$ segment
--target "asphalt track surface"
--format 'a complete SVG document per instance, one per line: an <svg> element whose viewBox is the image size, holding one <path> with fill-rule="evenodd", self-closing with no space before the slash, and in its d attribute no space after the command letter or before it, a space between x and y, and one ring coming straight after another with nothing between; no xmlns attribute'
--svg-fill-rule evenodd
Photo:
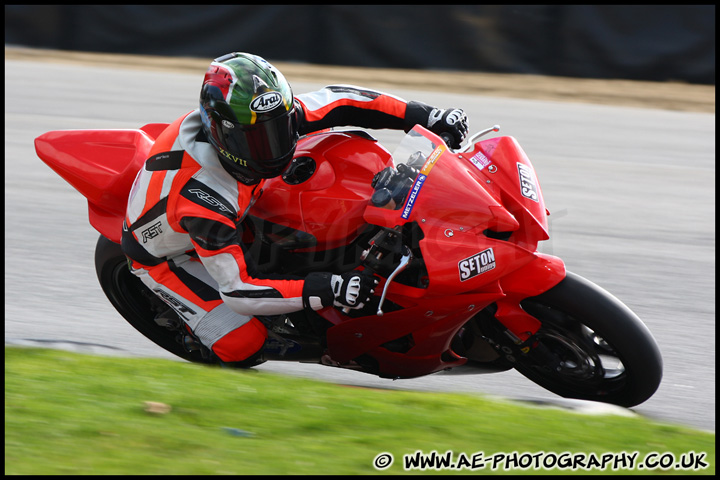
<svg viewBox="0 0 720 480"><path fill-rule="evenodd" d="M500 97L458 92L451 93L391 86L386 92L444 107L459 106L467 111L473 131L499 123L502 134L516 137L535 166L551 217L551 239L541 245L542 251L563 257L568 269L596 282L620 298L641 317L657 339L664 358L664 380L655 396L631 411L653 419L715 431L715 114L710 113ZM115 312L98 286L92 260L97 234L87 221L87 206L84 198L39 160L34 151L33 139L46 131L63 129L136 128L146 123L171 121L195 107L202 73L148 71L143 69L5 58L5 344L43 346L114 355L174 358L140 335ZM270 362L258 368L338 383L380 388L465 392L582 409L589 402L566 402L514 372L475 376L434 375L418 379L391 381L365 374L316 365ZM398 131L377 131L372 133L392 151L403 135ZM327 82L295 81L289 76L296 93L317 89ZM367 79L362 86L377 86Z"/></svg>

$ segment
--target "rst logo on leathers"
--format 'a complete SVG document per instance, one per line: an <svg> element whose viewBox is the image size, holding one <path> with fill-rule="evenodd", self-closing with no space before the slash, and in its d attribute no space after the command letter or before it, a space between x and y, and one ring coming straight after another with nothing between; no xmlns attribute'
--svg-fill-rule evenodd
<svg viewBox="0 0 720 480"><path fill-rule="evenodd" d="M191 193L195 194L199 199L223 212L232 213L232 211L228 208L221 202L217 199L208 193L200 189L195 188L187 190Z"/></svg>
<svg viewBox="0 0 720 480"><path fill-rule="evenodd" d="M519 178L521 189L521 194L525 197L539 203L539 198L537 185L534 174L531 168L526 165L521 163L517 163Z"/></svg>
<svg viewBox="0 0 720 480"><path fill-rule="evenodd" d="M141 231L143 243L147 243L148 240L154 238L162 233L161 227L163 223L159 221L145 229Z"/></svg>
<svg viewBox="0 0 720 480"><path fill-rule="evenodd" d="M465 259L461 260L458 265L460 281L465 281L494 269L496 265L494 253L492 247L485 250Z"/></svg>
<svg viewBox="0 0 720 480"><path fill-rule="evenodd" d="M259 113L263 113L272 110L282 103L283 101L282 95L278 92L268 92L260 95L253 100L250 104L250 109L255 112Z"/></svg>

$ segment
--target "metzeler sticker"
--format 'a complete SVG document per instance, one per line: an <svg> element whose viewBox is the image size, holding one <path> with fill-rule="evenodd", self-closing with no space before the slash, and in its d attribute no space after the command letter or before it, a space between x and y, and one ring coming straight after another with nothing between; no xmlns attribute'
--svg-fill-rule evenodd
<svg viewBox="0 0 720 480"><path fill-rule="evenodd" d="M460 279L460 281L465 281L494 269L496 265L494 253L492 247L485 250L472 256L460 261L458 264Z"/></svg>
<svg viewBox="0 0 720 480"><path fill-rule="evenodd" d="M532 169L526 165L521 163L517 163L519 178L521 189L521 194L525 197L539 203L538 189Z"/></svg>
<svg viewBox="0 0 720 480"><path fill-rule="evenodd" d="M283 102L282 95L278 92L268 92L260 95L253 100L250 104L250 109L255 112L260 113L266 112L272 110Z"/></svg>
<svg viewBox="0 0 720 480"><path fill-rule="evenodd" d="M426 178L426 175L419 174L411 190L401 216L404 219L408 219L414 205L417 196Z"/></svg>
<svg viewBox="0 0 720 480"><path fill-rule="evenodd" d="M408 219L420 190L422 187L428 175L436 162L445 150L444 146L440 145L431 153L422 168L417 178L414 183L404 207L401 216L404 219Z"/></svg>

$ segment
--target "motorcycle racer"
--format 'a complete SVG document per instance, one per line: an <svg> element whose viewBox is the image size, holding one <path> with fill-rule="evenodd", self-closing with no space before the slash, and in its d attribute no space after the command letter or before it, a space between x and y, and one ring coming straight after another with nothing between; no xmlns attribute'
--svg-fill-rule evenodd
<svg viewBox="0 0 720 480"><path fill-rule="evenodd" d="M132 272L179 314L192 334L224 363L244 362L261 350L268 332L257 316L286 314L306 308L316 310L332 306L360 309L368 300L376 281L356 270L343 273L317 272L301 277L259 274L241 239L241 220L262 193L265 180L281 175L292 159L299 136L338 126L408 130L418 123L439 134L450 133L457 148L467 134L468 120L461 109L440 109L370 89L339 84L296 96L284 76L263 58L245 53L232 53L214 60L204 76L199 107L177 119L158 137L146 163L138 173L130 194L122 236L122 250L129 259Z"/></svg>

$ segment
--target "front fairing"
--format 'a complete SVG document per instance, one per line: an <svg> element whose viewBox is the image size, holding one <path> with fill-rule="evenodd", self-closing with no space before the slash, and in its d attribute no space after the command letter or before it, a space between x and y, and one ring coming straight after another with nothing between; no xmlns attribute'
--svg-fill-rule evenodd
<svg viewBox="0 0 720 480"><path fill-rule="evenodd" d="M402 171L401 163L412 167L417 174L402 201L391 201L385 205L371 201L364 213L365 221L391 229L413 222L422 230L423 237L419 244L429 279L428 286L423 295L459 293L477 290L532 260L539 241L548 239L545 204L533 169L524 152L512 137L501 137L478 142L469 153L456 153L449 150L440 137L417 125L403 140L393 155L396 168Z"/></svg>

